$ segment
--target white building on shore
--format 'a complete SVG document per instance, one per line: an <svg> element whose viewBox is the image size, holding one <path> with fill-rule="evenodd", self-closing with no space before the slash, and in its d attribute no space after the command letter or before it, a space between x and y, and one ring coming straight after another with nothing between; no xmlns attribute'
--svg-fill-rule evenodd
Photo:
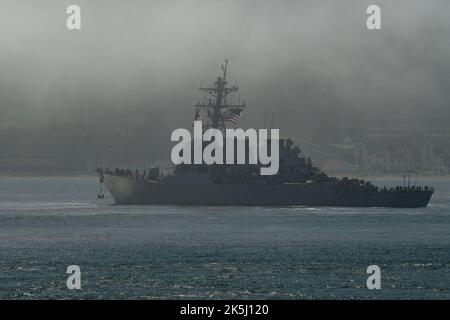
<svg viewBox="0 0 450 320"><path fill-rule="evenodd" d="M372 128L367 130L364 136L364 142L355 148L355 161L360 171L387 173L397 173L418 172L428 174L450 174L450 126L418 125L399 125L397 126L388 126L384 128Z"/></svg>

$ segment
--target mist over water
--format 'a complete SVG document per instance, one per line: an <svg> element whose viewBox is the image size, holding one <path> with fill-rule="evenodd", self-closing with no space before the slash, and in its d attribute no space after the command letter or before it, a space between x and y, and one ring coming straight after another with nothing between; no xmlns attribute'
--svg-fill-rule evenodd
<svg viewBox="0 0 450 320"><path fill-rule="evenodd" d="M365 127L393 122L448 123L450 119L448 90L450 69L447 59L450 46L447 36L450 24L447 18L450 7L449 1L376 1L382 9L382 31L370 33L365 26L366 9L370 1L182 1L76 1L82 10L82 31L69 31L65 28L66 8L73 1L20 1L4 0L0 5L0 110L1 144L5 157L50 158L64 159L66 167L71 167L68 159L93 161L96 150L106 159L168 159L170 131L178 127L190 128L194 112L192 105L204 97L196 91L202 79L206 83L215 81L224 58L230 59L229 78L232 84L236 79L241 89L241 98L249 105L240 122L241 127L262 127L266 116L274 116L274 126L281 129L282 134L300 138L308 135L319 141L336 141L349 134L358 139Z"/></svg>

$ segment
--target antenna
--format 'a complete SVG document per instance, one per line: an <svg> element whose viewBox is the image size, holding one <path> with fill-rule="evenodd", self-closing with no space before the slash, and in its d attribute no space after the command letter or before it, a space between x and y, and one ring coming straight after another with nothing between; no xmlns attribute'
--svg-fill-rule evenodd
<svg viewBox="0 0 450 320"><path fill-rule="evenodd" d="M221 68L223 72L223 82L227 81L226 80L227 70L228 63L228 59L225 59L225 64L221 66Z"/></svg>
<svg viewBox="0 0 450 320"><path fill-rule="evenodd" d="M232 93L237 93L239 89L237 85L229 87L226 81L228 64L228 59L225 59L225 63L220 66L223 73L222 77L218 77L212 86L203 87L203 80L201 83L200 91L206 93L212 97L213 99L208 100L208 104L199 102L194 106L197 108L203 108L207 113L210 121L206 128L217 128L221 130L225 130L225 122L235 122L244 108L246 107L245 102L241 103L241 99L238 95L239 103L237 104L227 104L227 96Z"/></svg>

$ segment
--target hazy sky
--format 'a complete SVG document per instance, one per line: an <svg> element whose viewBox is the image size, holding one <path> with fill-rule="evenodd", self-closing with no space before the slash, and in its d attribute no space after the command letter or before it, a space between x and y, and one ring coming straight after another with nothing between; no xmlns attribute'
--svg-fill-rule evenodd
<svg viewBox="0 0 450 320"><path fill-rule="evenodd" d="M78 102L100 108L144 106L160 110L171 119L169 127L190 127L193 115L193 104L202 97L196 90L201 80L214 82L224 58L230 59L230 80L237 80L241 90L241 97L250 105L242 120L243 126L261 126L266 112L275 113L275 125L291 133L309 126L326 128L342 122L349 124L370 119L388 119L393 116L399 116L423 114L450 122L450 0L405 0L387 1L337 0L323 1L311 0L273 1L229 0L225 1L205 0L156 1L82 0L61 1L1 0L0 8L0 110L25 108L48 110L48 106L62 112ZM65 28L66 6L76 4L82 8L82 31L70 31ZM368 31L365 24L367 5L380 4L382 11L382 31Z"/></svg>

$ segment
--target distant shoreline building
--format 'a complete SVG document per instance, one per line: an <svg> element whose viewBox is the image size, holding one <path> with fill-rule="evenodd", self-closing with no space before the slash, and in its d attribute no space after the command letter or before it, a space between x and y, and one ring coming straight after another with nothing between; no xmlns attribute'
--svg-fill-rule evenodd
<svg viewBox="0 0 450 320"><path fill-rule="evenodd" d="M381 128L371 128L367 129L362 143L355 147L355 161L360 171L379 173L400 173L417 172L427 174L450 174L450 125L411 125L391 125Z"/></svg>

